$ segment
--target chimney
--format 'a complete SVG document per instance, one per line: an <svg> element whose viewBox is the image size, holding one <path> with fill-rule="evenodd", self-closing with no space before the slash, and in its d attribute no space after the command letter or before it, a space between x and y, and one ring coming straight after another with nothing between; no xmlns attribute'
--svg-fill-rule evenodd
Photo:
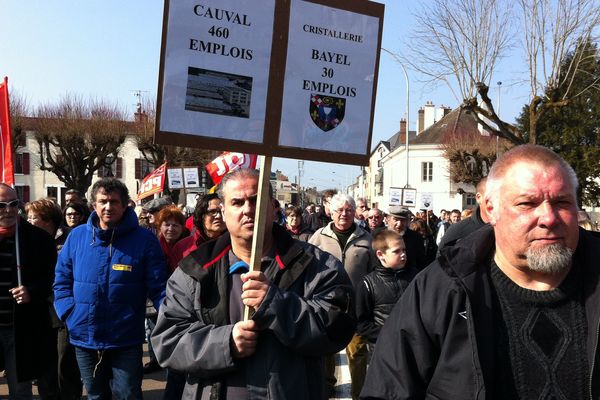
<svg viewBox="0 0 600 400"><path fill-rule="evenodd" d="M446 115L451 112L451 108L447 106L441 105L440 105L438 109L436 111L436 122L440 120Z"/></svg>
<svg viewBox="0 0 600 400"><path fill-rule="evenodd" d="M422 106L418 111L418 121L417 134L418 134L424 130L424 110Z"/></svg>
<svg viewBox="0 0 600 400"><path fill-rule="evenodd" d="M134 121L137 123L144 122L144 123L148 121L148 115L144 112L142 108L141 103L137 103L136 111L134 114Z"/></svg>
<svg viewBox="0 0 600 400"><path fill-rule="evenodd" d="M139 112L134 113L134 121L137 123L143 122L147 122L148 120L148 115L144 112L143 111L141 112L137 111Z"/></svg>
<svg viewBox="0 0 600 400"><path fill-rule="evenodd" d="M405 143L406 139L407 126L405 118L401 118L400 123L400 132L399 143Z"/></svg>
<svg viewBox="0 0 600 400"><path fill-rule="evenodd" d="M435 108L434 104L430 101L427 101L426 105L424 107L424 122L423 129L426 129L433 125L436 122L435 117Z"/></svg>

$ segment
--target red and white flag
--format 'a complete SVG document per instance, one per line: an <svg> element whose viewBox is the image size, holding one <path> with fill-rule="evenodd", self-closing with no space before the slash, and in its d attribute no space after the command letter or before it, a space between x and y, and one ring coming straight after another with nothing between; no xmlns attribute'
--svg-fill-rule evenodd
<svg viewBox="0 0 600 400"><path fill-rule="evenodd" d="M14 173L12 147L12 138L10 122L9 100L8 93L8 78L4 76L4 81L0 83L0 164L0 175L1 181L10 186L14 186Z"/></svg>
<svg viewBox="0 0 600 400"><path fill-rule="evenodd" d="M215 185L218 185L226 174L238 168L256 168L257 160L257 155L229 152L224 152L205 167Z"/></svg>
<svg viewBox="0 0 600 400"><path fill-rule="evenodd" d="M137 200L140 200L144 198L152 195L156 193L161 193L164 188L165 178L165 174L167 167L167 163L164 163L143 179L142 184L140 188L140 192L138 193Z"/></svg>

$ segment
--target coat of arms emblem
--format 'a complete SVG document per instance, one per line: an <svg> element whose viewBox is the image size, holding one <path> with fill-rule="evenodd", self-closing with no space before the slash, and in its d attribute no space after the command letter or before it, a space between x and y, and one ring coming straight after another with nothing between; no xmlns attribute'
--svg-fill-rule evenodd
<svg viewBox="0 0 600 400"><path fill-rule="evenodd" d="M325 132L327 132L337 127L343 120L345 113L346 98L342 98L317 94L311 94L310 107L310 115L315 125Z"/></svg>

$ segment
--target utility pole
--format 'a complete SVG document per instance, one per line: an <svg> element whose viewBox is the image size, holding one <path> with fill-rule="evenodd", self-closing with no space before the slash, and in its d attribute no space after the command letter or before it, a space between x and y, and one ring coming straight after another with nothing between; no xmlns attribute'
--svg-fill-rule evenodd
<svg viewBox="0 0 600 400"><path fill-rule="evenodd" d="M298 164L298 178L297 187L300 206L304 209L303 192L301 188L301 179L304 173L304 161L299 159Z"/></svg>
<svg viewBox="0 0 600 400"><path fill-rule="evenodd" d="M403 71L405 77L406 83L406 134L405 138L406 166L406 183L405 188L410 188L409 181L409 131L410 123L409 125L410 111L410 83L406 68L396 54L382 47L381 50L387 53L393 57L395 61L399 64Z"/></svg>
<svg viewBox="0 0 600 400"><path fill-rule="evenodd" d="M496 110L496 114L500 119L500 101L501 87L502 83L503 82L499 81L497 83L498 91L497 106ZM496 159L498 159L499 155L499 137L500 136L496 135Z"/></svg>

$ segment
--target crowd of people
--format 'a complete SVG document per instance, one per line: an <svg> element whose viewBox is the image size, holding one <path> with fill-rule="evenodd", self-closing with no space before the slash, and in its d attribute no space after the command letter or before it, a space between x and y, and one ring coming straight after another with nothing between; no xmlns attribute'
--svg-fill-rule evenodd
<svg viewBox="0 0 600 400"><path fill-rule="evenodd" d="M102 178L91 187L89 206L82 194L70 189L62 209L54 199L39 199L23 205L24 217L18 216L21 205L14 189L0 182L0 284L10 296L0 297L0 350L11 399L32 399L32 380L36 380L42 399L81 399L84 386L89 399L142 399L142 375L165 367L168 374L163 399L325 399L336 394L336 353L346 348L353 399L464 398L597 398L600 385L596 377L597 328L600 324L599 279L595 262L600 243L597 233L587 232L576 202L577 180L569 165L550 150L526 144L504 154L477 187L477 206L470 210L413 211L401 206L369 207L367 200L330 190L323 191L320 204L280 206L270 190L260 271L250 269L259 176L256 170L238 169L225 176L217 191L199 198L191 216L164 196L139 205L132 203L126 185L114 178ZM142 366L143 342L149 343L150 362Z"/></svg>

